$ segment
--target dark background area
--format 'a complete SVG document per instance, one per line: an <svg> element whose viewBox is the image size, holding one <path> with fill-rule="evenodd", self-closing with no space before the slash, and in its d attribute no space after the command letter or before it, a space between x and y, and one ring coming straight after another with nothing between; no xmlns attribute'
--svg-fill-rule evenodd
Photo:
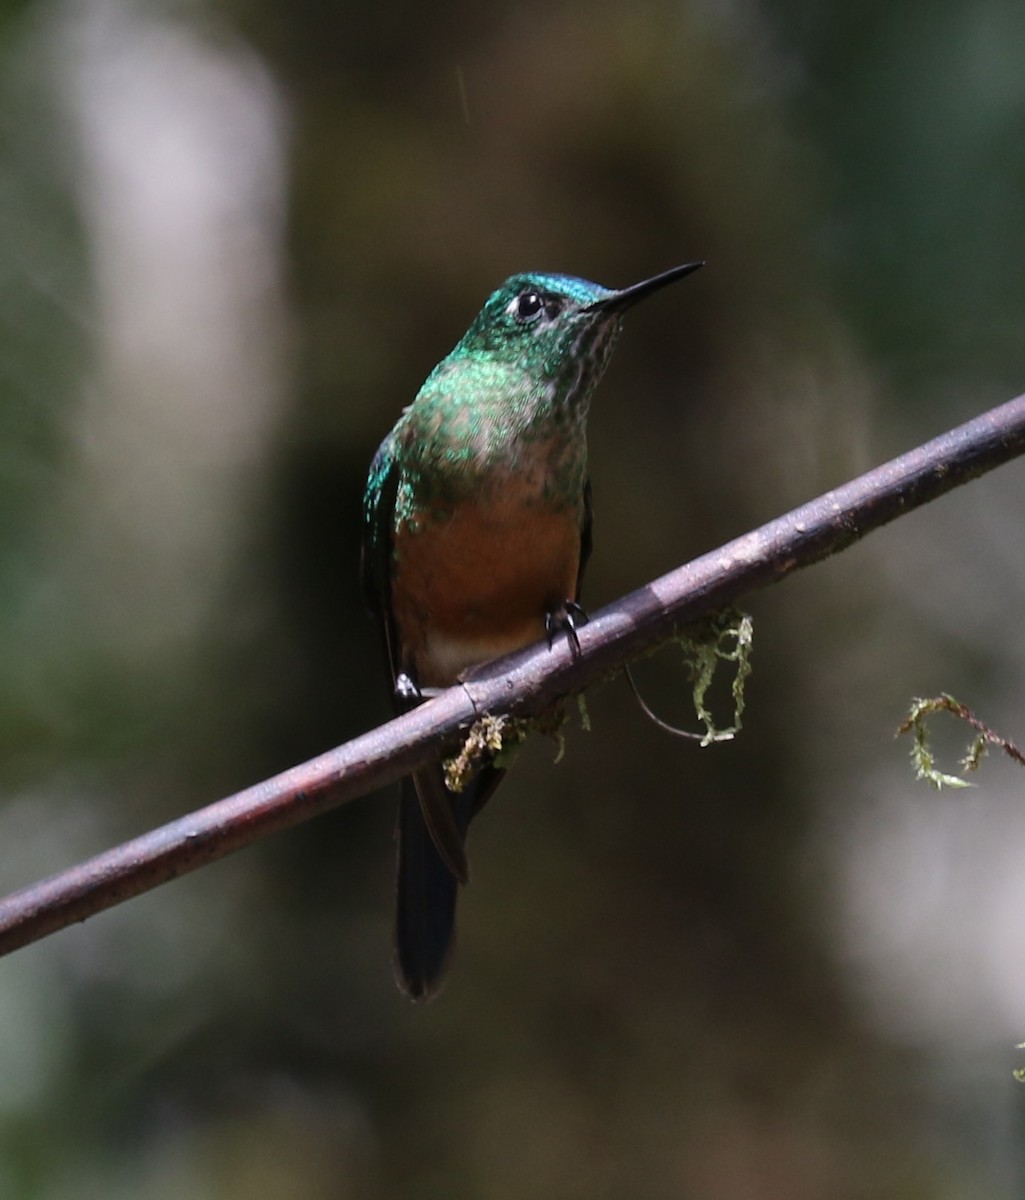
<svg viewBox="0 0 1025 1200"><path fill-rule="evenodd" d="M9 891L343 741L388 716L388 684L356 581L362 484L375 446L495 285L520 269L566 271L618 287L699 256L707 269L633 311L590 418L596 543L585 594L592 608L1021 391L1025 368L1025 9L1011 0L878 4L764 2L436 4L247 0L68 0L0 6L0 878ZM1023 469L1013 464L751 601L756 645L743 734L706 750L667 737L645 721L621 681L590 694L591 733L572 727L562 762L545 741L531 746L474 828L456 961L442 997L418 1008L396 993L390 970L393 795L374 795L44 941L0 963L0 1196L26 1198L528 1197L1009 1198L1025 1188L1025 1092L1011 1079L1025 1031L1024 781L1007 763L988 761L975 792L935 794L914 781L896 729L913 697L949 690L1009 736L1025 741ZM638 670L647 697L666 718L687 723L688 687L678 652L670 648ZM952 767L961 734L939 727L940 752Z"/></svg>

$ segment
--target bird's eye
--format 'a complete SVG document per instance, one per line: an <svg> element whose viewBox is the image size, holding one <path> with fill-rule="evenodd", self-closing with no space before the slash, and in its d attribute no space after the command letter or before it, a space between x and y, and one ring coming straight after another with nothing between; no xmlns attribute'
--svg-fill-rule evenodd
<svg viewBox="0 0 1025 1200"><path fill-rule="evenodd" d="M514 301L512 307L513 314L517 320L526 323L534 320L545 308L544 299L541 294L535 291L521 293Z"/></svg>

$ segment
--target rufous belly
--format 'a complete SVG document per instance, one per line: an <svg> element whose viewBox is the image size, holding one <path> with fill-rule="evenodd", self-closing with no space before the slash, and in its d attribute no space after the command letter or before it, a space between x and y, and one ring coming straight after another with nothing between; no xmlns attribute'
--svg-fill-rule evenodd
<svg viewBox="0 0 1025 1200"><path fill-rule="evenodd" d="M572 508L547 508L538 503L518 503L512 497L489 502L463 502L440 520L423 520L418 527L403 526L395 536L392 602L405 670L411 668L420 687L447 686L469 667L526 646L544 636L546 615L576 596L581 534L579 512Z"/></svg>

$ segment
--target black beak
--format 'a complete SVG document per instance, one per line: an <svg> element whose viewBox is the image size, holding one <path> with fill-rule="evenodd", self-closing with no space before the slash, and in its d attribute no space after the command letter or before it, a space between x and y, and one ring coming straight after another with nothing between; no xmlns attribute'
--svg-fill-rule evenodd
<svg viewBox="0 0 1025 1200"><path fill-rule="evenodd" d="M607 313L622 310L632 305L636 302L675 281L695 271L704 265L703 260L684 264L671 269L651 278L614 292L610 295L586 306L583 311L588 313L601 312Z"/></svg>

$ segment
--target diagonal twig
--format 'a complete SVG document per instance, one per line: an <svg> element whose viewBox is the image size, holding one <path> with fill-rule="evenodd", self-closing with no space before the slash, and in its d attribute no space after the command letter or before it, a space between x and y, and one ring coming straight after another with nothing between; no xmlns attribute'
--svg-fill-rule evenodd
<svg viewBox="0 0 1025 1200"><path fill-rule="evenodd" d="M310 761L123 844L59 874L0 900L0 954L5 954L266 837L386 785L443 753L484 713L535 717L712 611L847 547L873 530L1025 452L1025 394L901 456L650 583L596 613L579 631L579 654L562 641L549 650L545 642L477 669L463 682L412 711Z"/></svg>

